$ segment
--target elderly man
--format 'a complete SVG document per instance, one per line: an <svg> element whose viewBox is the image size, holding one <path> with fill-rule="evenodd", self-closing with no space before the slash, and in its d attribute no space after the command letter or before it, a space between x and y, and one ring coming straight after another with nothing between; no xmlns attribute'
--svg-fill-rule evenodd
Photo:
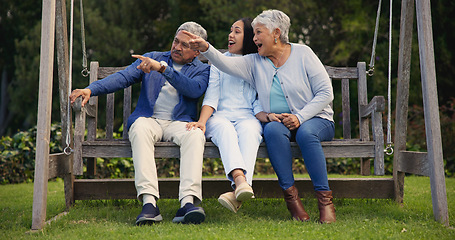
<svg viewBox="0 0 455 240"><path fill-rule="evenodd" d="M136 225L142 225L162 221L162 217L155 200L159 199L158 179L154 155L154 144L159 141L171 141L180 146L180 175L179 198L181 206L172 222L179 223L202 223L205 219L205 211L200 207L195 207L202 201L202 167L205 138L204 133L199 129L195 131L187 131L185 123L197 120L197 100L203 95L208 85L210 67L197 59L199 52L191 49L188 42L191 38L180 31L185 30L207 40L207 34L205 29L195 22L186 22L180 26L176 32L170 52L150 52L143 55L133 55L137 60L124 70L92 83L87 88L74 90L69 97L72 103L77 97L82 96L82 105L86 104L90 97L114 92L127 87L133 84L141 82L141 89L136 108L128 119L129 137L131 143L135 174L135 183L138 200L143 202L142 212L137 216Z"/></svg>

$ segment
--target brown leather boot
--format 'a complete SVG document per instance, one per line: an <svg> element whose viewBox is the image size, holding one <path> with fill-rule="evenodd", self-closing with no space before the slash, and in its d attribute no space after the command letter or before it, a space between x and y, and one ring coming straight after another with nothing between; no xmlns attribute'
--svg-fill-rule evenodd
<svg viewBox="0 0 455 240"><path fill-rule="evenodd" d="M334 205L332 201L333 197L332 196L332 191L316 191L316 193L315 194L318 200L318 206L320 213L320 217L319 222L322 223L332 223L336 221L335 209Z"/></svg>
<svg viewBox="0 0 455 240"><path fill-rule="evenodd" d="M293 218L300 221L308 221L310 218L304 208L300 198L299 197L297 188L293 185L293 186L285 190L283 190L284 196L285 201L287 205L287 207Z"/></svg>

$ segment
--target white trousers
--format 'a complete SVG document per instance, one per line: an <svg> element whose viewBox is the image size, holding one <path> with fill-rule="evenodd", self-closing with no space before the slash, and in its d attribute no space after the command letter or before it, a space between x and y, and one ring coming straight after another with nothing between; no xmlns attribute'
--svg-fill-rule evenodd
<svg viewBox="0 0 455 240"><path fill-rule="evenodd" d="M262 141L262 127L259 121L255 118L242 118L231 121L224 117L216 114L207 120L206 129L206 137L211 139L214 144L219 148L221 158L225 169L226 177L230 180L233 187L235 188L233 179L231 175L231 171L237 169L242 169L250 186L252 185L252 180L256 161L257 153L259 146Z"/></svg>
<svg viewBox="0 0 455 240"><path fill-rule="evenodd" d="M190 195L194 196L194 203L197 204L202 200L202 168L205 139L203 132L199 129L188 131L186 127L187 122L163 120L153 118L139 117L132 125L129 130L129 138L131 143L134 167L135 171L135 183L138 200L142 202L142 194L150 194L159 199L158 179L155 161L155 143L159 141L171 141L180 146L180 173L179 200L186 196Z"/></svg>

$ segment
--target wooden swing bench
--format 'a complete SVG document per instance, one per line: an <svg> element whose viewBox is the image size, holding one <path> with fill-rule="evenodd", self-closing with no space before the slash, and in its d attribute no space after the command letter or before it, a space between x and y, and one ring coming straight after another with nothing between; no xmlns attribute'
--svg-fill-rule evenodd
<svg viewBox="0 0 455 240"><path fill-rule="evenodd" d="M98 157L132 157L126 130L121 140L113 139L113 124L114 94L107 95L107 107L102 109L97 105L97 98L92 98L89 104L82 108L79 103L74 106L75 115L74 152L68 152L68 145L62 153L49 154L49 141L51 116L54 56L54 42L56 42L62 129L68 129L66 133L62 131L63 140L70 134L71 119L68 109L68 90L71 83L68 79L69 65L65 1L44 1L42 19L38 112L32 224L32 230L43 229L46 218L47 192L48 180L57 177L62 177L64 181L66 207L70 207L75 200L92 199L109 199L136 198L133 179L75 179L75 176L83 174L83 158L87 159L87 175L94 175L96 165L94 159ZM335 198L394 198L397 203L403 203L405 173L430 176L431 191L434 219L449 227L447 200L445 184L435 66L433 45L430 0L422 1L403 0L401 6L401 13L396 110L394 142L393 178L344 178L328 179ZM336 136L333 141L322 143L327 158L360 158L362 175L370 175L370 159L374 158L374 175L384 175L384 143L382 129L382 113L384 107L384 97L374 97L368 103L365 63L361 62L355 67L346 68L326 67L332 80L341 80L343 136ZM425 129L428 152L407 151L406 146L408 106L412 42L414 25L414 16L416 16L419 42L421 76L424 107ZM252 183L257 197L283 197L276 179L255 178ZM216 197L221 193L231 190L226 179L224 177L217 179L203 179L203 197ZM159 179L161 198L177 198L178 187L178 179ZM164 158L178 157L179 152L178 147L171 143L159 143L156 147L156 156ZM96 62L91 62L90 72L90 81L96 81L123 68L100 68ZM96 139L97 117L98 108L107 112L106 139ZM350 112L351 106L359 112L358 139L351 138L351 127ZM123 123L131 112L132 89L127 87L124 91ZM296 184L300 191L302 197L313 193L310 179L296 179ZM218 149L209 142L206 145L204 157L211 158L219 158ZM350 104L350 80L357 81L358 102ZM267 158L266 146L261 145L257 158ZM299 147L292 145L293 155L300 159ZM88 135L84 136L86 125ZM58 37L54 39L54 31Z"/></svg>
<svg viewBox="0 0 455 240"><path fill-rule="evenodd" d="M327 158L359 158L361 162L361 175L370 175L370 159L374 159L374 175L384 175L384 143L382 123L382 112L385 106L384 96L376 96L368 103L367 98L366 66L364 62L359 62L356 67L326 67L331 80L341 80L343 135L334 140L322 143L323 149ZM75 117L73 175L83 175L83 158L87 159L87 175L94 176L96 172L96 158L131 158L132 154L126 124L128 118L131 112L132 96L132 87L123 90L123 139L113 139L114 119L114 93L107 95L106 108L100 109L97 97L92 97L86 105L81 108L81 98L77 100L73 106ZM67 191L73 196L67 196L72 203L76 200L99 199L136 199L136 193L134 185L134 179L76 179L72 182L73 191ZM393 178L364 177L360 178L330 178L329 183L335 198L394 198L394 183ZM253 185L256 197L271 198L282 198L282 193L276 178L253 178ZM216 197L225 192L232 190L227 180L223 178L203 178L203 198ZM350 112L351 106L349 86L351 81L357 80L357 84L359 124L359 139L351 138L351 125ZM179 178L159 178L159 186L161 198L178 198ZM179 158L179 146L171 142L158 142L155 147L155 159ZM90 83L99 80L126 67L99 67L98 62L90 62ZM312 196L314 192L310 178L300 178L296 180L296 185L302 196ZM102 139L96 138L98 111L106 111L106 137ZM220 158L218 149L211 141L205 144L204 158ZM263 142L258 151L257 158L268 158L266 147ZM295 158L301 158L300 151L296 143L292 143L292 153ZM87 134L84 138L85 132L87 125Z"/></svg>

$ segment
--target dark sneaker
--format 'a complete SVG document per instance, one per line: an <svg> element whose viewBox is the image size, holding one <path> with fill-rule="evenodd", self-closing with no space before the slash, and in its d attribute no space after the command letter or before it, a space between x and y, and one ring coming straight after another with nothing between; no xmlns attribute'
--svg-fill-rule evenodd
<svg viewBox="0 0 455 240"><path fill-rule="evenodd" d="M202 207L196 207L191 203L186 203L185 206L179 209L178 210L172 222L177 223L189 224L190 223L194 224L198 224L202 223L205 219L205 213Z"/></svg>
<svg viewBox="0 0 455 240"><path fill-rule="evenodd" d="M158 206L156 207L152 206L154 205L150 203L148 203L143 206L141 213L137 216L136 223L137 226L148 224L148 225L153 224L153 223L162 221L163 218L162 217L159 210Z"/></svg>

